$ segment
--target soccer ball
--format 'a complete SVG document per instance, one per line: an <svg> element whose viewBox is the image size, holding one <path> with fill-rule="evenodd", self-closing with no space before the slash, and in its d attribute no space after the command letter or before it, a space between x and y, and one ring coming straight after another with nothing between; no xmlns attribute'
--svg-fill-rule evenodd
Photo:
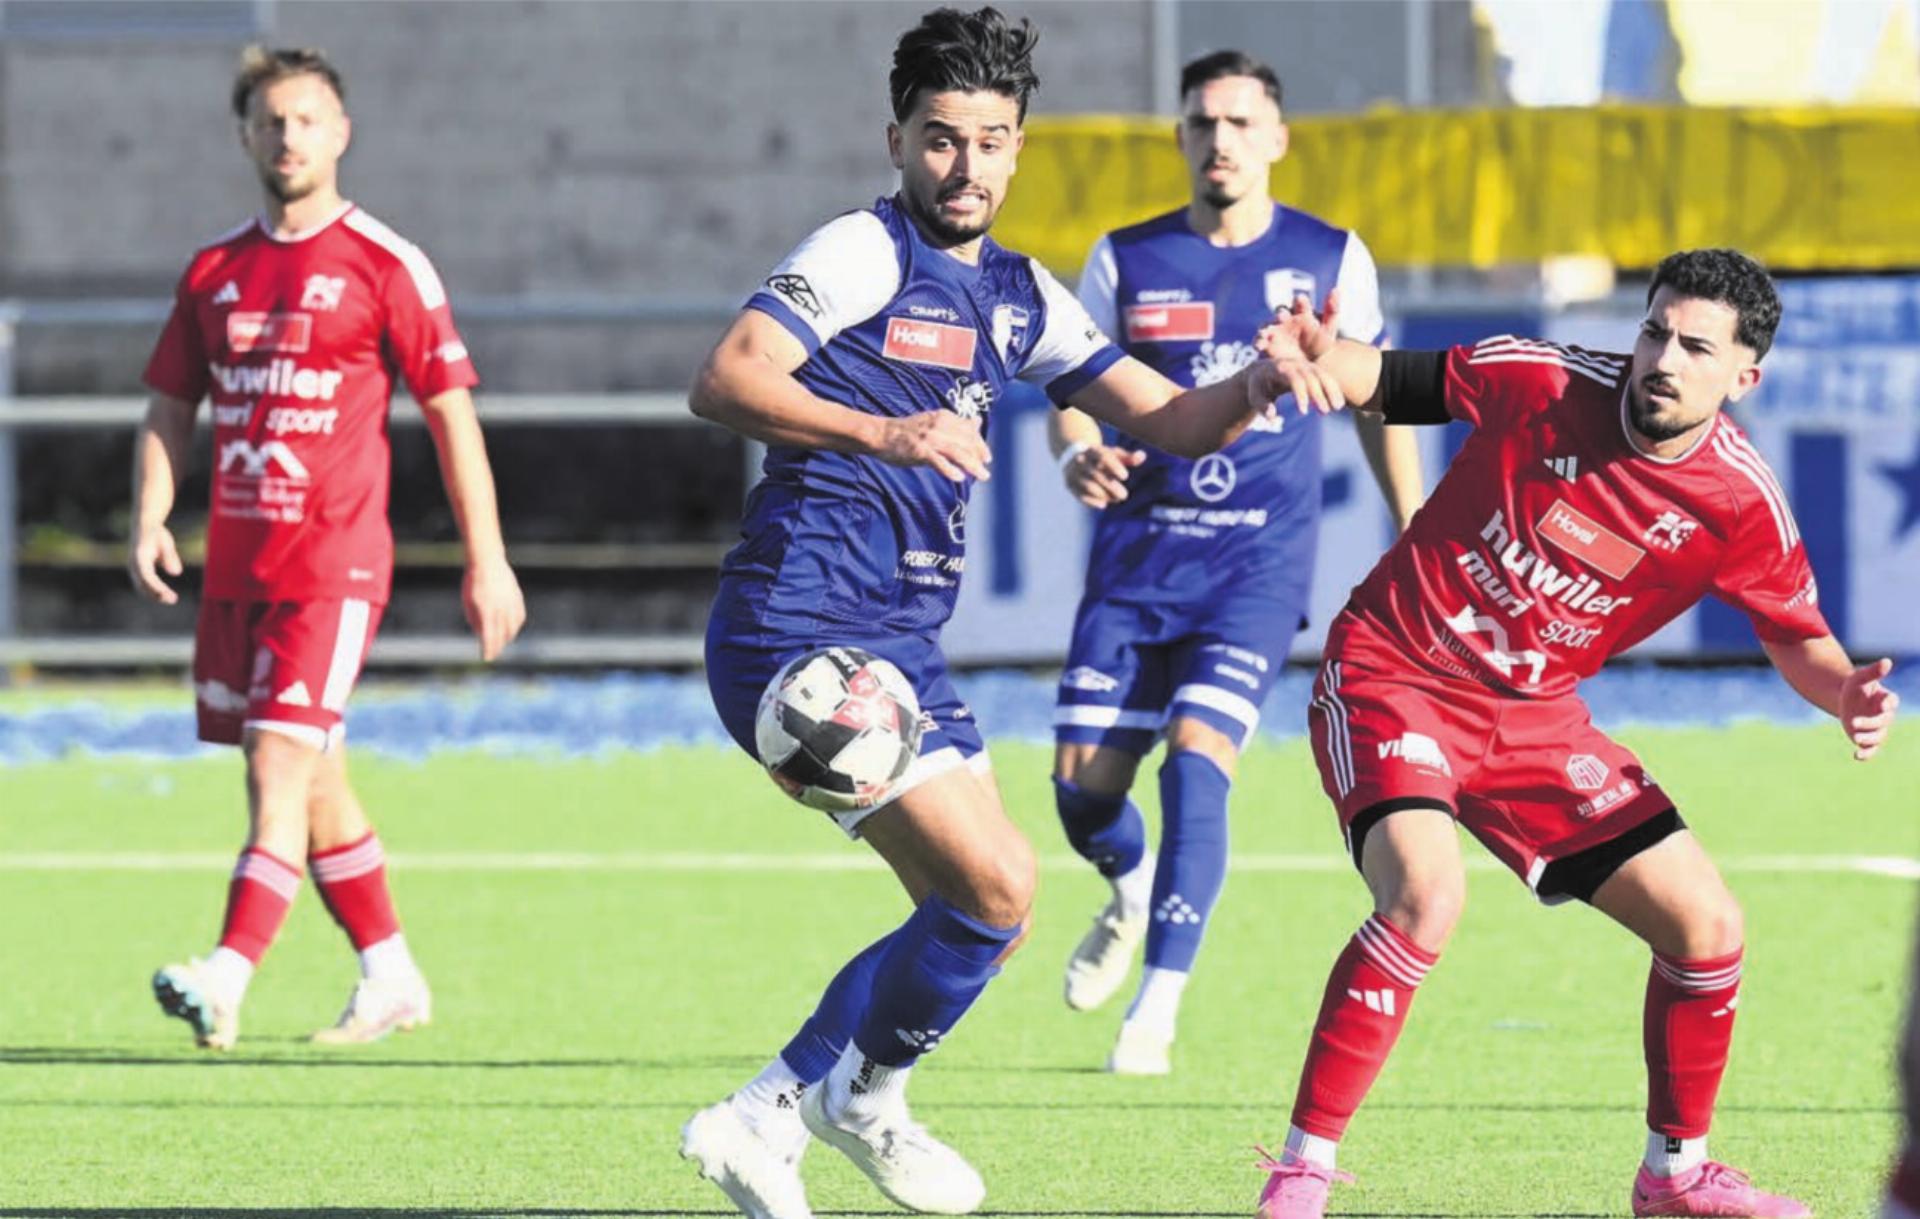
<svg viewBox="0 0 1920 1219"><path fill-rule="evenodd" d="M896 665L853 647L828 647L804 654L785 665L765 690L756 714L756 743L759 756L774 781L797 801L823 811L840 813L880 803L918 755L921 732L919 704L911 686Z"/></svg>

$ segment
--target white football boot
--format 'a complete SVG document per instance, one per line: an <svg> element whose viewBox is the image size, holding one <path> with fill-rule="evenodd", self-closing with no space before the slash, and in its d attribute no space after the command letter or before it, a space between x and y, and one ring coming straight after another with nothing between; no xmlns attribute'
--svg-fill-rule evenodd
<svg viewBox="0 0 1920 1219"><path fill-rule="evenodd" d="M713 1182L748 1219L813 1219L799 1174L799 1163L806 1146L805 1136L792 1141L791 1148L783 1150L743 1120L728 1098L699 1111L681 1129L680 1156L694 1162L703 1177Z"/></svg>
<svg viewBox="0 0 1920 1219"><path fill-rule="evenodd" d="M151 982L155 999L166 1014L186 1021L194 1031L196 1044L202 1048L229 1052L236 1045L238 1033L238 1004L222 996L209 975L206 962L194 957L184 963L167 965L154 974Z"/></svg>
<svg viewBox="0 0 1920 1219"><path fill-rule="evenodd" d="M1149 920L1145 908L1130 916L1117 892L1096 917L1093 924L1074 950L1066 968L1064 994L1069 1008L1081 1011L1094 1010L1111 998L1125 980L1135 953L1144 939Z"/></svg>
<svg viewBox="0 0 1920 1219"><path fill-rule="evenodd" d="M970 1215L985 1200L986 1188L980 1175L958 1152L932 1136L925 1127L910 1118L903 1103L873 1121L852 1120L831 1112L826 1102L830 1089L825 1082L806 1091L801 1102L801 1117L812 1134L845 1154L892 1202L919 1213Z"/></svg>
<svg viewBox="0 0 1920 1219"><path fill-rule="evenodd" d="M1115 1044L1107 1060L1106 1070L1112 1074L1139 1076L1163 1076L1171 1073L1170 1052L1174 1037L1165 1031L1128 1020L1122 1024Z"/></svg>
<svg viewBox="0 0 1920 1219"><path fill-rule="evenodd" d="M320 1045L344 1045L365 1044L380 1040L396 1030L408 1032L431 1021L431 995L423 976L416 973L408 978L363 977L357 984L336 1024L314 1033L310 1041Z"/></svg>

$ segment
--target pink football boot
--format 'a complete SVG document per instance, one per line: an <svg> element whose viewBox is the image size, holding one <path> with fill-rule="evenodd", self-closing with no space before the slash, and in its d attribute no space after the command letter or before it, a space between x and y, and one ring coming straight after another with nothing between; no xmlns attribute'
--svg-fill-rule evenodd
<svg viewBox="0 0 1920 1219"><path fill-rule="evenodd" d="M1318 1166L1289 1154L1277 1159L1263 1148L1255 1147L1263 1158L1256 1166L1271 1174L1259 1198L1255 1219L1323 1219L1330 1186L1336 1181L1350 1183L1355 1180L1351 1174Z"/></svg>
<svg viewBox="0 0 1920 1219"><path fill-rule="evenodd" d="M1812 1212L1797 1200L1755 1189L1745 1174L1712 1160L1672 1178L1657 1177L1643 1165L1638 1172L1632 1192L1632 1213L1639 1217L1665 1216L1741 1217L1745 1219L1802 1219Z"/></svg>

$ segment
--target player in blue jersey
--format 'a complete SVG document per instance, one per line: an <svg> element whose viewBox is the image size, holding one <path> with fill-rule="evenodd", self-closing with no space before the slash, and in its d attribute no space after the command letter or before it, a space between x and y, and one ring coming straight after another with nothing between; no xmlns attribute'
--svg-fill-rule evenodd
<svg viewBox="0 0 1920 1219"><path fill-rule="evenodd" d="M914 1062L948 1035L1025 933L1035 882L1034 852L1005 814L974 720L950 681L937 637L958 593L968 491L989 473L985 431L1004 388L1016 377L1160 448L1196 457L1230 443L1287 392L1303 403L1335 400L1307 362L1261 360L1208 387L1186 390L1111 345L1074 298L1038 264L986 238L1013 176L1032 73L1033 29L989 9L932 11L898 42L890 82L889 154L901 177L899 193L834 219L806 238L754 293L695 378L693 411L770 446L736 546L725 561L707 638L707 674L720 717L742 748L753 754L755 706L769 681L790 658L825 645L855 645L894 662L913 684L925 714L920 756L880 808L836 816L842 830L869 843L897 875L913 906L904 922L853 958L830 982L813 1015L762 1073L685 1125L681 1150L749 1217L803 1219L809 1213L797 1167L811 1133L847 1155L893 1200L913 1210L967 1214L985 1197L980 1174L909 1116L903 1090Z"/></svg>
<svg viewBox="0 0 1920 1219"><path fill-rule="evenodd" d="M1118 990L1144 937L1146 969L1107 1063L1110 1072L1166 1074L1180 999L1227 869L1227 797L1238 758L1301 624L1310 592L1321 497L1321 417L1281 413L1258 421L1230 447L1195 461L1102 431L1093 417L1068 409L1053 420L1052 440L1070 491L1100 512L1056 713L1055 798L1067 839L1109 879L1114 892L1068 963L1064 996L1075 1010L1095 1009ZM1287 151L1280 82L1271 68L1240 51L1219 51L1185 65L1180 83L1183 114L1176 134L1192 180L1188 206L1102 236L1090 252L1078 295L1092 319L1136 357L1182 385L1208 385L1253 363L1255 333L1298 296L1340 295L1344 334L1365 342L1380 342L1383 328L1373 259L1359 237L1269 198L1269 170ZM1421 496L1419 459L1410 429L1385 429L1375 420L1362 425L1362 443L1398 524L1409 520ZM1145 822L1127 797L1141 759L1163 732L1168 750L1159 774L1163 826L1156 858L1145 850Z"/></svg>

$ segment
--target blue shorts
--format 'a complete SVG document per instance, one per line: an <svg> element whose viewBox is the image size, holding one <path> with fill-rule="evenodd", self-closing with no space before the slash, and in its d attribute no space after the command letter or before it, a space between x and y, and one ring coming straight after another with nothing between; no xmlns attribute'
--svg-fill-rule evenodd
<svg viewBox="0 0 1920 1219"><path fill-rule="evenodd" d="M922 732L919 756L892 791L894 800L927 780L963 765L984 772L988 762L983 739L969 707L962 701L949 676L947 661L931 634L907 634L867 637L836 630L831 637L805 638L743 626L717 614L710 618L705 645L707 680L721 722L744 751L758 760L754 721L762 694L779 670L794 657L823 646L848 646L863 649L895 664L911 684L920 703ZM856 825L885 805L829 814L850 837L857 837Z"/></svg>
<svg viewBox="0 0 1920 1219"><path fill-rule="evenodd" d="M1257 725L1263 703L1280 672L1302 618L1299 606L1272 599L1229 601L1213 606L1170 606L1102 600L1082 601L1059 689L1054 719L1056 741L1110 746L1136 756L1145 755L1170 719L1185 716L1215 727L1243 748Z"/></svg>

